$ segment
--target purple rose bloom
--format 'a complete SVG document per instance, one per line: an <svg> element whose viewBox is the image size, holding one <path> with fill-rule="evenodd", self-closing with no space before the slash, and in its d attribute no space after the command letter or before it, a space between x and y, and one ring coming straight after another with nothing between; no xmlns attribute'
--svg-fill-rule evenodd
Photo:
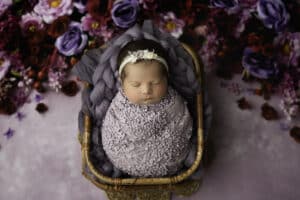
<svg viewBox="0 0 300 200"><path fill-rule="evenodd" d="M139 9L139 5L138 0L121 0L119 1L115 1L115 2L111 11L112 18L115 24L120 27L123 28L128 28L135 24L138 14L140 7Z"/></svg>
<svg viewBox="0 0 300 200"><path fill-rule="evenodd" d="M245 48L244 53L242 60L242 64L245 69L252 75L255 77L263 79L275 78L278 75L279 71L277 67L277 64L271 59L259 53L254 51L250 48Z"/></svg>
<svg viewBox="0 0 300 200"><path fill-rule="evenodd" d="M234 6L238 5L238 0L210 0L210 5L214 7L221 8L225 8L236 7Z"/></svg>
<svg viewBox="0 0 300 200"><path fill-rule="evenodd" d="M284 3L280 0L259 0L257 7L258 16L262 21L267 28L274 29L279 32L283 30L286 26L290 18L290 16L285 7Z"/></svg>
<svg viewBox="0 0 300 200"><path fill-rule="evenodd" d="M88 39L87 35L83 34L80 23L76 22L71 22L69 26L69 30L62 35L57 38L55 44L56 48L60 51L59 52L66 56L71 56L79 53L83 50L87 43L87 39Z"/></svg>

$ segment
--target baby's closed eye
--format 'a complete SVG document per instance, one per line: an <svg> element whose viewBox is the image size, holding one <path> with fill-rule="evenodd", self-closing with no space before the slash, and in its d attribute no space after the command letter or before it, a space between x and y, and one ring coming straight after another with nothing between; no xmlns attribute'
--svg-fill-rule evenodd
<svg viewBox="0 0 300 200"><path fill-rule="evenodd" d="M141 84L138 82L131 82L131 86L135 87L139 87Z"/></svg>

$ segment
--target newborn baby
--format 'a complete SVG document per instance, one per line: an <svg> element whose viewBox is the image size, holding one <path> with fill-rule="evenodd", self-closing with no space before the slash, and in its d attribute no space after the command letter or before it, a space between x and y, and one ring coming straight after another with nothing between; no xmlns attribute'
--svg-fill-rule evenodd
<svg viewBox="0 0 300 200"><path fill-rule="evenodd" d="M166 54L160 44L150 40L144 39L128 43L120 52L118 59L120 81L122 86L112 101L103 121L101 129L103 147L108 157L114 166L134 177L158 177L175 174L183 166L183 162L189 152L190 140L192 133L192 120L185 101L171 86L168 86L168 65L166 59Z"/></svg>

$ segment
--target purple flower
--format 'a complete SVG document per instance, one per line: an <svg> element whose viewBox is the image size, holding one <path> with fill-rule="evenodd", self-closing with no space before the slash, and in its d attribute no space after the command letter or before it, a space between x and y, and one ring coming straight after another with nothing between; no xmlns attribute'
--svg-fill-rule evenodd
<svg viewBox="0 0 300 200"><path fill-rule="evenodd" d="M13 136L15 131L12 129L10 128L2 135L6 136L7 139L9 139Z"/></svg>
<svg viewBox="0 0 300 200"><path fill-rule="evenodd" d="M34 10L36 13L42 17L45 23L49 24L59 17L62 16L67 15L71 15L73 11L73 5L72 0L39 0L38 4L36 6L35 4Z"/></svg>
<svg viewBox="0 0 300 200"><path fill-rule="evenodd" d="M23 15L21 20L20 25L24 33L25 32L34 32L43 28L44 26L43 22L41 17L35 13L28 13L24 15Z"/></svg>
<svg viewBox="0 0 300 200"><path fill-rule="evenodd" d="M17 112L16 116L19 121L22 121L23 119L26 115L25 114L21 112Z"/></svg>
<svg viewBox="0 0 300 200"><path fill-rule="evenodd" d="M210 5L214 7L221 8L227 8L234 7L238 4L238 0L210 0Z"/></svg>
<svg viewBox="0 0 300 200"><path fill-rule="evenodd" d="M242 60L242 64L245 69L252 75L255 77L263 79L275 78L278 75L279 71L277 67L277 64L271 59L261 54L254 51L250 48L245 48L244 53Z"/></svg>
<svg viewBox="0 0 300 200"><path fill-rule="evenodd" d="M0 52L0 80L4 78L9 69L11 65L11 63L9 59L5 54L4 52Z"/></svg>
<svg viewBox="0 0 300 200"><path fill-rule="evenodd" d="M165 14L161 14L161 21L159 22L159 26L160 30L164 31L169 33L176 38L179 38L180 36L183 32L183 27L185 26L185 22L182 20L177 18L173 12L169 12Z"/></svg>
<svg viewBox="0 0 300 200"><path fill-rule="evenodd" d="M279 32L281 32L286 26L290 18L290 16L285 7L284 3L280 0L259 0L257 7L258 16L262 21L267 28L274 29Z"/></svg>
<svg viewBox="0 0 300 200"><path fill-rule="evenodd" d="M80 13L84 13L86 10L86 5L88 0L73 0L74 7L76 7Z"/></svg>
<svg viewBox="0 0 300 200"><path fill-rule="evenodd" d="M111 11L112 18L115 24L119 27L124 28L128 28L135 24L135 22L136 22L139 10L140 9L139 6L138 0L122 0L118 1L115 1L115 2Z"/></svg>
<svg viewBox="0 0 300 200"><path fill-rule="evenodd" d="M41 102L44 98L42 95L38 94L36 94L34 99L36 99L34 100L38 103Z"/></svg>
<svg viewBox="0 0 300 200"><path fill-rule="evenodd" d="M83 34L80 23L76 22L71 22L69 26L69 30L62 35L57 38L55 44L55 45L59 51L61 53L66 56L71 56L82 52L87 43L87 39L88 39L87 35Z"/></svg>
<svg viewBox="0 0 300 200"><path fill-rule="evenodd" d="M12 6L12 0L1 0L0 3L0 18L1 16L6 10L11 4Z"/></svg>

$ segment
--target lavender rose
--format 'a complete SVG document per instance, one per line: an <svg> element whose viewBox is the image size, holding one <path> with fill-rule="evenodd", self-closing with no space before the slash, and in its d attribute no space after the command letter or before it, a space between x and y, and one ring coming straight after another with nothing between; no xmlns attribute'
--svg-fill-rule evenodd
<svg viewBox="0 0 300 200"><path fill-rule="evenodd" d="M87 43L87 39L88 39L87 35L83 34L80 23L76 22L71 22L69 26L69 30L62 35L57 38L55 44L56 48L60 51L59 52L66 56L71 56L79 53L83 50Z"/></svg>
<svg viewBox="0 0 300 200"><path fill-rule="evenodd" d="M111 12L112 18L115 24L120 27L123 28L128 28L135 24L138 14L140 7L139 9L139 5L138 0L122 0L118 1L115 1Z"/></svg>
<svg viewBox="0 0 300 200"><path fill-rule="evenodd" d="M43 18L44 22L49 24L53 22L56 19L61 16L67 15L71 15L73 11L73 5L72 0L39 0L38 4L34 6L34 11Z"/></svg>
<svg viewBox="0 0 300 200"><path fill-rule="evenodd" d="M290 18L290 16L285 7L284 3L280 0L259 0L257 7L258 16L262 21L267 28L274 29L279 32L283 30L286 26Z"/></svg>
<svg viewBox="0 0 300 200"><path fill-rule="evenodd" d="M265 79L274 78L278 75L279 71L277 67L277 63L276 63L271 59L259 53L255 52L250 48L245 48L244 53L242 60L242 64L245 69L252 75L258 78Z"/></svg>
<svg viewBox="0 0 300 200"><path fill-rule="evenodd" d="M238 0L210 0L210 5L214 7L223 8L228 8L236 6L238 4Z"/></svg>

